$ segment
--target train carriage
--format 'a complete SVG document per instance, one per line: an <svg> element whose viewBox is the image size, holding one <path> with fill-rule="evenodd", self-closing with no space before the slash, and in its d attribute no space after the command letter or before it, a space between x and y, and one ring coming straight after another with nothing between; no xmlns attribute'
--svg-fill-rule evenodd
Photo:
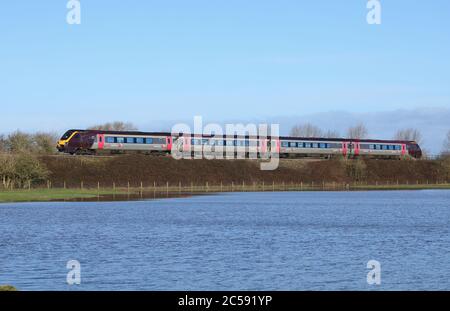
<svg viewBox="0 0 450 311"><path fill-rule="evenodd" d="M413 141L407 141L358 139L282 137L239 136L188 134L175 134L163 132L154 132L79 130L69 130L61 138L57 146L58 151L73 154L106 154L136 152L150 154L170 154L173 148L179 153L187 154L195 157L218 158L234 157L245 158L267 157L268 155L276 153L281 157L310 157L329 158L338 156L349 157L390 158L394 159L409 158L421 158L422 152L419 145Z"/></svg>

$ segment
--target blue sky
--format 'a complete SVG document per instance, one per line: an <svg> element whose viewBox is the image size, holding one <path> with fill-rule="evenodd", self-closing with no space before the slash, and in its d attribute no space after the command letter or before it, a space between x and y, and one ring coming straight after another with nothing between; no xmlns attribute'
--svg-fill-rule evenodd
<svg viewBox="0 0 450 311"><path fill-rule="evenodd" d="M366 0L326 1L276 0L201 0L140 1L82 0L82 25L67 25L66 20L66 0L42 1L4 1L0 6L0 132L16 130L61 130L68 127L81 127L113 120L130 121L149 128L154 122L188 120L196 114L213 121L269 119L282 116L301 116L333 111L344 111L357 114L401 109L450 108L450 2L446 0L421 1L401 0L382 0L382 25L376 26L366 24Z"/></svg>

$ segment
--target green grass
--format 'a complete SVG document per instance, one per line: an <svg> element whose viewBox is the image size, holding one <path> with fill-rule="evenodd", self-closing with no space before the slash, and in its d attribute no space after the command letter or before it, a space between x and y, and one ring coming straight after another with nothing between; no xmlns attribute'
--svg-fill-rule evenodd
<svg viewBox="0 0 450 311"><path fill-rule="evenodd" d="M390 185L364 185L350 186L350 189L367 190L416 190L437 189L450 189L450 184L426 184L400 185L392 184Z"/></svg>
<svg viewBox="0 0 450 311"><path fill-rule="evenodd" d="M173 187L140 188L132 187L128 190L127 188L106 189L62 189L58 188L52 189L42 188L44 189L18 190L0 190L0 203L13 202L35 202L56 201L82 199L95 199L99 197L110 197L114 195L121 196L129 194L134 195L141 194L141 197L152 197L153 192L170 194L191 193L202 193L239 192L243 191L247 192L294 191L341 191L352 190L356 191L361 190L412 190L435 189L450 189L450 184L412 184L408 185L386 184L382 185L352 184L328 183L324 185L320 183L310 184L305 184L300 185L298 184L265 184L249 185L235 184L234 186L228 185L223 185L223 187L217 185L203 186L183 186L182 188L171 186Z"/></svg>
<svg viewBox="0 0 450 311"><path fill-rule="evenodd" d="M18 290L14 287L9 285L0 285L0 291L16 291Z"/></svg>
<svg viewBox="0 0 450 311"><path fill-rule="evenodd" d="M80 199L84 199L95 198L99 196L118 194L122 194L122 191L105 190L89 189L33 189L29 190L18 190L0 191L0 203L11 202L28 202L60 200Z"/></svg>

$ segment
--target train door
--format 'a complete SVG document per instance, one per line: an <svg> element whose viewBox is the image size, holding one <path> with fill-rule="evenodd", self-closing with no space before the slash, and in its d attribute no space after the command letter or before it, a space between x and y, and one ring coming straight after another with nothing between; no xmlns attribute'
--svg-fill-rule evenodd
<svg viewBox="0 0 450 311"><path fill-rule="evenodd" d="M356 156L358 156L360 153L360 144L359 142L355 142L354 147L355 145L354 154Z"/></svg>
<svg viewBox="0 0 450 311"><path fill-rule="evenodd" d="M97 140L98 148L99 150L104 149L105 139L104 134L98 134L97 136Z"/></svg>
<svg viewBox="0 0 450 311"><path fill-rule="evenodd" d="M280 139L278 139L274 142L276 142L276 151L278 155L280 152L280 148L281 142L280 144Z"/></svg>
<svg viewBox="0 0 450 311"><path fill-rule="evenodd" d="M344 157L346 157L348 153L348 144L347 142L343 142L342 145L342 153Z"/></svg>
<svg viewBox="0 0 450 311"><path fill-rule="evenodd" d="M190 136L186 136L181 138L183 141L183 152L190 152L191 150L191 140Z"/></svg>
<svg viewBox="0 0 450 311"><path fill-rule="evenodd" d="M173 141L171 136L170 136L166 137L167 152L168 151L170 152L172 149L172 145Z"/></svg>
<svg viewBox="0 0 450 311"><path fill-rule="evenodd" d="M404 156L406 155L406 144L402 144L401 147L401 155Z"/></svg>

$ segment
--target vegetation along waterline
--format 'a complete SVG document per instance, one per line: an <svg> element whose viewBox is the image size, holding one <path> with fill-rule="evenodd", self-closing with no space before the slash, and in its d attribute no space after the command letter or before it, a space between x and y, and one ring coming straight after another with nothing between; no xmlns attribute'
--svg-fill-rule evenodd
<svg viewBox="0 0 450 311"><path fill-rule="evenodd" d="M0 285L0 291L17 291L17 290L14 286L8 285Z"/></svg>
<svg viewBox="0 0 450 311"><path fill-rule="evenodd" d="M213 184L205 183L204 185L192 184L188 185L184 184L172 185L168 184L157 186L110 188L74 188L70 189L58 188L45 188L10 190L4 190L0 191L0 203L13 202L34 202L57 201L119 201L163 198L184 197L193 195L218 193L225 192L265 192L298 191L358 191L389 190L414 190L437 189L450 189L450 183L416 184L405 184L389 183L383 184L351 183L339 183L335 182L329 183L273 183L272 184L260 183L246 184L244 182L240 184Z"/></svg>

